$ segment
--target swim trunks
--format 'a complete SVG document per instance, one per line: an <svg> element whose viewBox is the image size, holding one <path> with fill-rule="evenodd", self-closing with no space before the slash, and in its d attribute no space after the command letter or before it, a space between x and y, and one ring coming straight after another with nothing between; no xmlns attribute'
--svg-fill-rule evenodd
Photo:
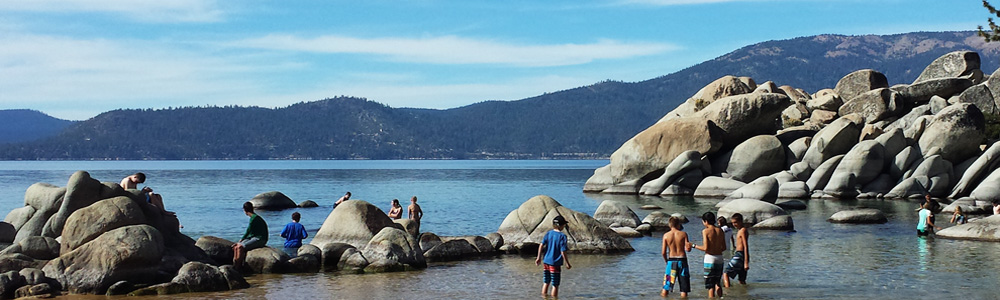
<svg viewBox="0 0 1000 300"><path fill-rule="evenodd" d="M547 264L543 264L543 283L547 284L551 284L553 286L557 287L560 285L561 271L561 266L555 266Z"/></svg>
<svg viewBox="0 0 1000 300"><path fill-rule="evenodd" d="M680 292L686 293L690 292L690 277L688 264L686 256L681 258L668 258L664 276L663 289L671 292L674 285L678 285Z"/></svg>
<svg viewBox="0 0 1000 300"><path fill-rule="evenodd" d="M238 243L244 246L247 252L248 251L259 248L265 246L266 242L263 241L256 237L253 237L248 239L239 241Z"/></svg>
<svg viewBox="0 0 1000 300"><path fill-rule="evenodd" d="M721 277L723 274L724 258L720 255L714 255L706 254L704 260L704 271L705 285L706 289L712 289L717 286L721 286Z"/></svg>
<svg viewBox="0 0 1000 300"><path fill-rule="evenodd" d="M734 278L738 277L738 279L741 283L746 281L747 272L744 268L745 260L744 262L745 252L743 251L739 251L734 253L734 255L729 261L726 265L726 276L730 278Z"/></svg>

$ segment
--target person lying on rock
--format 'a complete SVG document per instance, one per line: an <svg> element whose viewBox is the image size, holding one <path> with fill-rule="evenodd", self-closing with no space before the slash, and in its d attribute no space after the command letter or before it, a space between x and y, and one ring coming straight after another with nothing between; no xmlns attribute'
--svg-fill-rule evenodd
<svg viewBox="0 0 1000 300"><path fill-rule="evenodd" d="M238 270L242 268L248 251L266 246L268 239L268 228L266 222L258 215L254 213L254 208L252 202L244 202L243 207L245 214L251 218L245 233L239 242L235 243L232 247L234 252L233 264Z"/></svg>

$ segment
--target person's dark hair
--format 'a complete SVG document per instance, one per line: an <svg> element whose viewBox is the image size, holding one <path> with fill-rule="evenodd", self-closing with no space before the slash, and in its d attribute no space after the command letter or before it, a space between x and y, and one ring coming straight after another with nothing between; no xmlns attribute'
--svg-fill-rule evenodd
<svg viewBox="0 0 1000 300"><path fill-rule="evenodd" d="M1000 205L1000 199L995 199L991 201L992 205L997 206L995 205Z"/></svg>
<svg viewBox="0 0 1000 300"><path fill-rule="evenodd" d="M735 213L731 216L731 220L732 219L738 222L742 223L744 219L744 217L739 213Z"/></svg>
<svg viewBox="0 0 1000 300"><path fill-rule="evenodd" d="M411 199L411 201L415 201L413 202L417 201L417 197L416 196L412 196Z"/></svg>
<svg viewBox="0 0 1000 300"><path fill-rule="evenodd" d="M145 174L141 172L138 172L134 174L134 175L138 181L138 183L144 183L145 179L146 179L146 175Z"/></svg>
<svg viewBox="0 0 1000 300"><path fill-rule="evenodd" d="M351 192L347 191L345 195L349 197L352 195Z"/></svg>
<svg viewBox="0 0 1000 300"><path fill-rule="evenodd" d="M718 226L722 227L723 226L727 226L729 225L725 217L720 216L717 218L718 224Z"/></svg>
<svg viewBox="0 0 1000 300"><path fill-rule="evenodd" d="M394 206L399 205L400 205L398 199L394 199L393 198L392 203Z"/></svg>
<svg viewBox="0 0 1000 300"><path fill-rule="evenodd" d="M672 228L676 228L680 230L683 230L683 227L679 218L672 216L668 219L668 225Z"/></svg>
<svg viewBox="0 0 1000 300"><path fill-rule="evenodd" d="M704 221L708 223L708 224L713 225L716 223L716 217L714 213L710 212L707 212L702 215L703 222Z"/></svg>
<svg viewBox="0 0 1000 300"><path fill-rule="evenodd" d="M299 212L293 212L291 216L292 220L296 221L297 222L299 221L301 216Z"/></svg>
<svg viewBox="0 0 1000 300"><path fill-rule="evenodd" d="M243 210L246 212L253 213L254 211L254 207L252 203L248 201L243 204Z"/></svg>

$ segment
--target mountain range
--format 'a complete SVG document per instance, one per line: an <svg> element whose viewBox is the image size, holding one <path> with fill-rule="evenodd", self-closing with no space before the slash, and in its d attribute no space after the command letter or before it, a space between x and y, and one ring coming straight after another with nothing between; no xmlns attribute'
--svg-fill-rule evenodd
<svg viewBox="0 0 1000 300"><path fill-rule="evenodd" d="M950 51L971 50L980 53L983 70L990 72L1000 66L1000 43L986 43L973 32L917 32L904 34L851 36L821 35L758 43L664 76L638 82L607 81L515 101L488 101L450 109L393 108L364 98L339 97L295 104L280 108L243 107L239 106L112 110L82 122L58 121L60 129L45 131L45 120L25 119L13 127L39 129L15 136L0 135L0 159L388 159L583 158L606 157L634 134L649 126L705 85L724 75L750 76L758 82L771 81L812 92L834 86L841 77L855 70L871 68L884 73L892 84L911 83L932 60ZM7 114L38 114L30 111L3 111Z"/></svg>

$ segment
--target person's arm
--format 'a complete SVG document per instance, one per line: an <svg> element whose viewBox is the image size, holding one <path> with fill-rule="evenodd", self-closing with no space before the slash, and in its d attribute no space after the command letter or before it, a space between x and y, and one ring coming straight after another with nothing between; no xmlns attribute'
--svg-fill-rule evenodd
<svg viewBox="0 0 1000 300"><path fill-rule="evenodd" d="M545 248L544 240L543 243L539 245L538 250L538 251L535 262L536 264L536 266L541 264L542 260L543 249Z"/></svg>
<svg viewBox="0 0 1000 300"><path fill-rule="evenodd" d="M567 269L571 269L572 267L569 260L568 256L567 256L565 251L562 251L561 254L562 256Z"/></svg>
<svg viewBox="0 0 1000 300"><path fill-rule="evenodd" d="M689 240L687 235L685 234L684 240L685 244L685 248L686 252L690 252L692 249L693 245Z"/></svg>
<svg viewBox="0 0 1000 300"><path fill-rule="evenodd" d="M424 214L421 209L418 208L417 212L418 216L417 219L418 221L421 220Z"/></svg>
<svg viewBox="0 0 1000 300"><path fill-rule="evenodd" d="M748 241L749 235L745 228L740 230L743 231L742 241L741 241L744 252L745 257L744 260L744 270L749 270L750 254L750 252L748 244Z"/></svg>
<svg viewBox="0 0 1000 300"><path fill-rule="evenodd" d="M707 233L704 229L702 232L703 238L703 245L694 245L694 248L699 250L707 252Z"/></svg>
<svg viewBox="0 0 1000 300"><path fill-rule="evenodd" d="M669 252L668 248L669 246L666 237L663 237L661 241L661 255L666 263L667 259L668 261L668 252Z"/></svg>
<svg viewBox="0 0 1000 300"><path fill-rule="evenodd" d="M282 230L280 234L280 237L284 238L288 238L289 232L290 234L289 226L286 225Z"/></svg>
<svg viewBox="0 0 1000 300"><path fill-rule="evenodd" d="M927 224L928 224L933 227L937 229L937 230L941 230L942 228L934 224L931 217L933 215L928 215L927 220Z"/></svg>

